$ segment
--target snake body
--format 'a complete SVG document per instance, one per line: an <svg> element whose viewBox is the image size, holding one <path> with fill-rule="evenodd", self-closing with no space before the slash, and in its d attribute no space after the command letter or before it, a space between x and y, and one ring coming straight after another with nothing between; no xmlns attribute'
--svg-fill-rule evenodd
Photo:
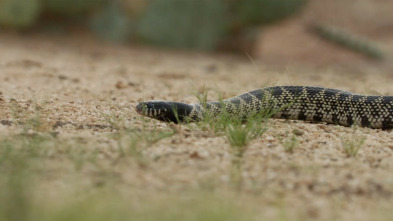
<svg viewBox="0 0 393 221"><path fill-rule="evenodd" d="M187 121L201 121L206 114L215 117L224 111L230 115L244 119L253 114L257 114L268 109L273 111L273 118L279 118L297 120L302 120L316 122L322 122L346 126L356 125L378 129L388 129L393 128L393 96L370 96L357 94L341 90L318 87L304 86L273 86L251 91L225 100L202 103L185 104L185 103L166 101L148 101L139 103L135 108L138 113L148 117L163 121L179 123Z"/></svg>

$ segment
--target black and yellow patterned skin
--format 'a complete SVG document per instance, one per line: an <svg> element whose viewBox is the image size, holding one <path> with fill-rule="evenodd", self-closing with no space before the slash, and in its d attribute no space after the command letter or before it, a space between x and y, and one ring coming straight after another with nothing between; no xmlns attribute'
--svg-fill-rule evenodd
<svg viewBox="0 0 393 221"><path fill-rule="evenodd" d="M145 116L164 121L179 123L186 121L199 121L203 119L206 114L214 117L220 114L223 110L232 115L243 119L252 114L256 114L267 109L271 109L274 113L273 117L278 118L309 121L316 122L322 122L346 126L356 125L378 129L388 129L393 128L393 96L366 96L340 90L317 87L303 86L273 86L252 91L218 102L219 101L208 102L204 104L200 103L188 104L166 101L152 101L142 102L137 105L136 111Z"/></svg>

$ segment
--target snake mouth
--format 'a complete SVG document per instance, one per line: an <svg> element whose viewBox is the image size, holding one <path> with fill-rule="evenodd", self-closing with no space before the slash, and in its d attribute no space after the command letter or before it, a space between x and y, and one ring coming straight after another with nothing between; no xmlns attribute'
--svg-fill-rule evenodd
<svg viewBox="0 0 393 221"><path fill-rule="evenodd" d="M135 111L139 114L144 114L144 110L146 110L145 104L144 106L142 103L138 103L140 104L137 104L136 108L135 106Z"/></svg>
<svg viewBox="0 0 393 221"><path fill-rule="evenodd" d="M144 116L153 117L153 113L152 108L149 108L147 104L143 102L141 103L139 103L135 108L135 109L137 113Z"/></svg>

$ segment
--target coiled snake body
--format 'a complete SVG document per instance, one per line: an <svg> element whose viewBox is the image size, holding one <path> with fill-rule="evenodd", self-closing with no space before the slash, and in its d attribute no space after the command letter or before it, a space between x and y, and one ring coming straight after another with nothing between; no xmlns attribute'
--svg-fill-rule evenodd
<svg viewBox="0 0 393 221"><path fill-rule="evenodd" d="M204 103L185 104L185 103L166 101L153 101L141 102L136 106L136 110L139 114L159 120L178 123L186 121L200 121L208 114L214 117L225 111L231 115L245 119L249 116L264 111L268 109L275 110L272 117L277 118L311 121L314 122L323 122L345 126L356 125L366 127L384 129L393 128L393 96L371 96L361 95L341 90L306 86L273 86L252 91L221 101L216 101Z"/></svg>

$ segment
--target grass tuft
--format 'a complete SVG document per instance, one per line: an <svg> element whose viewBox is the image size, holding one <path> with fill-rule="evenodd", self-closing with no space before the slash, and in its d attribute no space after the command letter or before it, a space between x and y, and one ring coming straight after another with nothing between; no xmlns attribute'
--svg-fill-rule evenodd
<svg viewBox="0 0 393 221"><path fill-rule="evenodd" d="M350 138L342 139L341 141L344 151L348 157L356 157L359 151L363 145L366 139L364 137L360 138Z"/></svg>
<svg viewBox="0 0 393 221"><path fill-rule="evenodd" d="M114 112L106 113L102 112L100 113L103 118L103 121L109 124L113 129L117 130L121 130L125 128L124 122L125 124L125 119L121 114L117 114Z"/></svg>
<svg viewBox="0 0 393 221"><path fill-rule="evenodd" d="M365 142L366 138L367 137L356 134L357 128L355 125L353 128L353 134L349 137L341 138L341 142L343 149L347 156L348 157L356 157L359 151Z"/></svg>
<svg viewBox="0 0 393 221"><path fill-rule="evenodd" d="M289 135L288 131L287 130L285 137L278 135L280 136L277 136L278 139L281 144L286 152L293 153L294 149L298 146L299 142L298 139L295 134Z"/></svg>
<svg viewBox="0 0 393 221"><path fill-rule="evenodd" d="M244 155L250 142L256 139L268 130L268 120L276 113L281 110L275 108L273 103L268 102L267 107L257 113L253 112L248 113L244 118L230 113L224 108L222 108L220 113L216 114L207 112L202 121L198 123L198 126L203 129L211 131L217 135L221 136L225 136L231 147L232 161L233 171L232 169L231 175L232 183L239 189L242 183L242 177L241 175ZM208 106L207 102L208 90L205 88L195 95L204 108ZM217 105L224 107L226 106L222 96L218 93L218 101Z"/></svg>

